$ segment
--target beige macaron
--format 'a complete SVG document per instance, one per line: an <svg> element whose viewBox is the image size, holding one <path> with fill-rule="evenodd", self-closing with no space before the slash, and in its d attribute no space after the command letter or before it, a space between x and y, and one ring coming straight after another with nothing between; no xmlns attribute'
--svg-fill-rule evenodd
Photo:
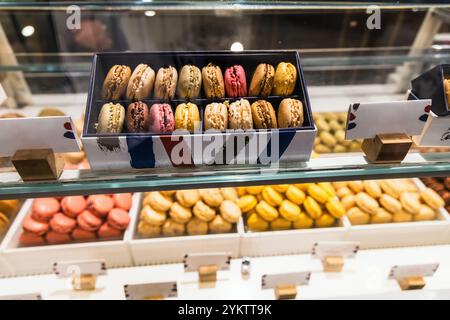
<svg viewBox="0 0 450 320"><path fill-rule="evenodd" d="M195 217L189 221L186 226L187 233L190 235L200 235L207 234L208 232L208 223L199 219Z"/></svg>
<svg viewBox="0 0 450 320"><path fill-rule="evenodd" d="M375 214L379 206L378 202L367 194L367 193L363 192L359 192L356 196L355 200L357 205L359 208L367 213L371 214Z"/></svg>
<svg viewBox="0 0 450 320"><path fill-rule="evenodd" d="M183 206L189 208L195 205L200 199L200 195L198 191L199 190L193 189L191 190L180 190L176 192L176 198L179 203Z"/></svg>
<svg viewBox="0 0 450 320"><path fill-rule="evenodd" d="M169 210L171 207L173 203L171 200L164 196L159 192L157 191L152 191L154 192L149 192L149 194L145 197L143 202L144 206L149 205L154 209L161 212L165 212Z"/></svg>
<svg viewBox="0 0 450 320"><path fill-rule="evenodd" d="M212 220L216 215L216 211L204 203L203 201L199 200L192 209L194 216L203 221L208 222Z"/></svg>
<svg viewBox="0 0 450 320"><path fill-rule="evenodd" d="M232 228L232 224L223 219L221 215L217 215L210 223L209 221L209 229L211 233L226 233L230 232Z"/></svg>
<svg viewBox="0 0 450 320"><path fill-rule="evenodd" d="M202 200L208 205L214 208L220 206L220 205L224 200L219 188L212 188L208 189L201 189L199 190Z"/></svg>
<svg viewBox="0 0 450 320"><path fill-rule="evenodd" d="M278 127L281 128L291 128L291 127L295 128L302 127L304 120L303 105L301 101L297 99L286 98L281 101L278 110Z"/></svg>
<svg viewBox="0 0 450 320"><path fill-rule="evenodd" d="M231 223L235 223L238 221L242 214L241 210L237 204L229 200L224 200L220 206L220 212L223 218L227 221Z"/></svg>
<svg viewBox="0 0 450 320"><path fill-rule="evenodd" d="M162 227L162 231L163 235L168 236L179 236L184 235L185 231L185 225L181 223L178 223L171 219L168 219L164 224Z"/></svg>
<svg viewBox="0 0 450 320"><path fill-rule="evenodd" d="M176 202L175 202L170 209L169 213L174 222L181 223L183 224L188 222L191 219L192 215L191 210L188 208L184 207L178 203Z"/></svg>
<svg viewBox="0 0 450 320"><path fill-rule="evenodd" d="M141 211L141 216L142 220L149 224L157 226L161 226L166 220L166 215L164 212L160 212L153 209L150 205L146 205Z"/></svg>

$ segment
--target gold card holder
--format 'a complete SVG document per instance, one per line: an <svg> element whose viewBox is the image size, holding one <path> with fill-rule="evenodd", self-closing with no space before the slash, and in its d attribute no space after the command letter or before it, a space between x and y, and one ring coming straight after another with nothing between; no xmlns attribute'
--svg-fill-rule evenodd
<svg viewBox="0 0 450 320"><path fill-rule="evenodd" d="M279 285L274 288L276 300L280 300L295 299L297 295L297 287L294 285Z"/></svg>
<svg viewBox="0 0 450 320"><path fill-rule="evenodd" d="M343 268L344 264L344 257L340 256L326 256L321 260L324 272L341 272Z"/></svg>
<svg viewBox="0 0 450 320"><path fill-rule="evenodd" d="M311 272L307 271L306 272L302 271L303 272L276 273L278 274L266 274L262 275L261 280L261 289L273 289L275 297L278 300L297 299L297 286L301 286L308 285L311 277Z"/></svg>
<svg viewBox="0 0 450 320"><path fill-rule="evenodd" d="M419 276L410 276L405 278L397 279L398 286L399 285L401 289L402 290L419 290L425 287L426 283L423 277Z"/></svg>
<svg viewBox="0 0 450 320"><path fill-rule="evenodd" d="M216 265L201 265L198 270L199 276L199 280L201 283L208 282L214 282L217 280L217 276L218 266Z"/></svg>

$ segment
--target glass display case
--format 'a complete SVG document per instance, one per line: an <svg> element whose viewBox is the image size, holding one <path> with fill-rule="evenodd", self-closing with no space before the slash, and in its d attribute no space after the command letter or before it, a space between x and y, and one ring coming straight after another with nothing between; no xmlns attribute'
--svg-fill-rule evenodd
<svg viewBox="0 0 450 320"><path fill-rule="evenodd" d="M450 243L450 134L431 145L416 137L433 134L433 125L450 128L450 116L433 114L437 102L431 91L416 97L411 82L439 64L443 71L440 94L445 101L450 95L450 79L446 90L446 64L450 64L450 5L445 1L350 2L330 1L139 1L3 1L0 5L0 134L7 137L21 121L28 119L26 132L11 140L0 140L0 235L5 235L0 245L0 277L0 295L25 294L20 285L24 275L32 275L29 292L42 292L42 298L71 298L70 290L56 292L63 283L50 274L54 262L102 260L108 269L102 293L74 297L124 299L122 285L135 282L178 281L179 298L228 298L241 289L243 298L273 298L272 292L258 288L262 273L275 273L281 263L317 270L317 265L309 259L314 242L357 243L361 250L347 267L353 270L355 279L340 278L338 286L318 271L318 279L305 298L376 298L388 293L394 298L406 298L386 280L389 267L397 264L446 263L444 253ZM230 123L230 105L242 97L249 100L250 114L258 101L271 101L279 126L259 127L253 114L256 132L248 133L246 143L267 133L272 142L280 131L281 161L264 165L257 156L271 147L265 146L240 163L210 164L195 161L197 150L191 154L195 165L177 166L169 154L168 165L162 165L172 134L132 133L129 126L132 100L124 95L115 100L101 96L103 80L113 65L131 66L129 78L140 62L154 68L155 88L162 69L174 64L180 87L183 65L194 65L201 73L210 60L220 67L225 79L222 97L209 97L204 74L196 99L178 93L169 100L148 94L141 100L150 105L169 104L177 124L178 107L185 102L198 104L202 129L206 121L206 110L210 104L224 105ZM63 159L66 167L54 179L27 181L17 165L17 151L40 149L58 144L42 118L70 116L70 134L81 137L82 149L74 152L58 152L55 159ZM371 104L373 120L358 125L375 128L380 119L391 117L399 120L376 135L399 133L396 129L416 132L403 160L378 163L368 159L366 136L346 140L355 111ZM215 288L203 289L192 286L190 275L179 268L185 254L227 252L232 258L229 280ZM251 93L258 64L272 64L276 86L280 63L289 62L296 71L297 88L286 95L272 90L267 95ZM99 131L100 107L108 102L123 104L122 124L127 123L121 134L104 135ZM388 114L392 104L431 100L419 131L402 114ZM296 128L280 127L281 100L300 100L303 124ZM249 94L230 95L228 68L232 65L243 65ZM447 298L449 288L444 285L450 273L440 270L419 298ZM119 140L119 147L131 154L130 167L118 167L119 157L99 147L104 141ZM133 164L132 142L138 138L146 157L152 148L153 169ZM253 264L250 279L241 280L239 263L247 256ZM377 289L364 284L368 266L377 269ZM205 130L184 136L205 137ZM61 231L58 219L72 226ZM43 218L40 205L52 212ZM311 143L303 136L308 125ZM233 135L219 131L215 136Z"/></svg>

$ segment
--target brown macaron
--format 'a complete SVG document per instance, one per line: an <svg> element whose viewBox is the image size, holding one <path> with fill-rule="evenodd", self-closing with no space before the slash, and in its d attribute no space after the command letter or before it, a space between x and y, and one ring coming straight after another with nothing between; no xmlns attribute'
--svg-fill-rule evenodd
<svg viewBox="0 0 450 320"><path fill-rule="evenodd" d="M110 100L117 100L121 98L125 94L131 74L131 70L128 66L124 65L114 65L109 71L104 81L102 89L102 95L103 99Z"/></svg>
<svg viewBox="0 0 450 320"><path fill-rule="evenodd" d="M148 132L149 124L149 110L148 106L144 103L140 101L132 103L128 106L127 110L126 121L126 125L128 132L133 133L139 133Z"/></svg>
<svg viewBox="0 0 450 320"><path fill-rule="evenodd" d="M151 67L146 64L139 64L134 70L128 83L126 94L126 98L134 101L147 99L151 98L151 93L153 89L155 78L155 72Z"/></svg>
<svg viewBox="0 0 450 320"><path fill-rule="evenodd" d="M263 100L259 100L251 104L251 108L253 120L256 128L259 129L270 129L277 128L277 121L274 109L270 102Z"/></svg>
<svg viewBox="0 0 450 320"><path fill-rule="evenodd" d="M157 99L170 100L174 98L178 79L178 73L176 69L171 66L167 66L169 67L164 67L159 69L155 79L154 92L154 98Z"/></svg>
<svg viewBox="0 0 450 320"><path fill-rule="evenodd" d="M278 124L279 128L283 128L300 127L303 125L304 120L303 105L301 101L296 99L287 98L282 100L279 106L278 111Z"/></svg>
<svg viewBox="0 0 450 320"><path fill-rule="evenodd" d="M250 85L249 90L249 96L261 96L265 97L270 95L272 91L273 87L274 81L275 70L273 66L269 64L264 63L258 65L254 72Z"/></svg>
<svg viewBox="0 0 450 320"><path fill-rule="evenodd" d="M219 66L212 64L214 63L209 63L208 65L202 68L202 74L204 91L207 98L211 99L216 98L223 98L225 95L225 89L223 75L221 70Z"/></svg>

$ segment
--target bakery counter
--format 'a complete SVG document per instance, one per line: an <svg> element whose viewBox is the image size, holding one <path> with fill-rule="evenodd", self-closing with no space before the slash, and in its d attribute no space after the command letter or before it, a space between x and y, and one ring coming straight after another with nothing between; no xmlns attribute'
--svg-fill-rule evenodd
<svg viewBox="0 0 450 320"><path fill-rule="evenodd" d="M0 279L0 295L24 294L34 292L40 292L43 299L125 299L123 285L130 284L170 281L178 281L178 299L274 299L274 290L261 290L261 278L263 274L278 272L311 271L312 275L309 286L298 287L297 299L448 299L450 293L450 258L448 254L450 245L434 246L365 250L359 251L355 259L347 259L342 273L323 273L320 260L312 258L309 254L252 258L250 275L246 278L241 275L241 259L232 259L230 271L219 271L216 285L205 286L199 284L197 273L184 273L182 263L149 266L109 269L106 276L100 276L97 281L97 289L93 291L72 291L69 279L59 279L54 275L46 275ZM401 290L395 281L386 279L392 265L418 264L439 262L440 266L432 278L425 278L427 284L424 289L405 292Z"/></svg>

